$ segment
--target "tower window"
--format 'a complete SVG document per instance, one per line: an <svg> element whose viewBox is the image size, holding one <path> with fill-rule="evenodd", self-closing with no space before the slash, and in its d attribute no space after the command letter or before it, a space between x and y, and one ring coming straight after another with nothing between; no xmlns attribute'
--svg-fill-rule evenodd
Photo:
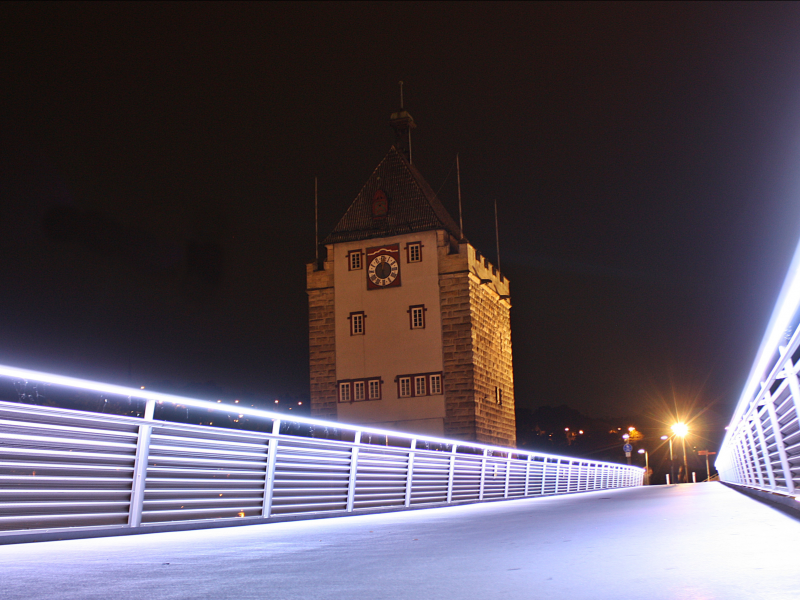
<svg viewBox="0 0 800 600"><path fill-rule="evenodd" d="M396 380L398 385L398 397L417 397L439 395L443 394L442 387L442 372L426 373L404 375L398 376Z"/></svg>
<svg viewBox="0 0 800 600"><path fill-rule="evenodd" d="M354 401L360 401L365 399L365 381L354 381L353 384L353 397Z"/></svg>
<svg viewBox="0 0 800 600"><path fill-rule="evenodd" d="M430 387L429 387L431 395L439 395L442 393L441 388L441 374L435 374L430 376Z"/></svg>
<svg viewBox="0 0 800 600"><path fill-rule="evenodd" d="M501 405L503 400L502 390L500 387L496 386L495 388L496 404Z"/></svg>
<svg viewBox="0 0 800 600"><path fill-rule="evenodd" d="M422 261L422 257L421 250L422 246L421 242L413 242L406 245L407 255L407 262L411 263L420 262Z"/></svg>
<svg viewBox="0 0 800 600"><path fill-rule="evenodd" d="M350 321L350 332L351 336L360 335L364 335L365 331L364 324L365 319L365 315L363 311L350 313L348 318Z"/></svg>
<svg viewBox="0 0 800 600"><path fill-rule="evenodd" d="M410 323L410 329L425 329L425 313L426 309L424 305L413 305L409 307Z"/></svg>
<svg viewBox="0 0 800 600"><path fill-rule="evenodd" d="M363 269L362 252L359 248L359 250L350 251L347 256L348 260L348 268L350 271Z"/></svg>
<svg viewBox="0 0 800 600"><path fill-rule="evenodd" d="M381 394L380 381L379 379L368 380L368 391L370 400L377 400L381 398Z"/></svg>
<svg viewBox="0 0 800 600"><path fill-rule="evenodd" d="M370 400L381 400L381 379L379 378L369 378L350 380L341 380L338 382L339 398L339 402L346 403Z"/></svg>
<svg viewBox="0 0 800 600"><path fill-rule="evenodd" d="M339 402L351 402L351 382L344 382L339 384Z"/></svg>

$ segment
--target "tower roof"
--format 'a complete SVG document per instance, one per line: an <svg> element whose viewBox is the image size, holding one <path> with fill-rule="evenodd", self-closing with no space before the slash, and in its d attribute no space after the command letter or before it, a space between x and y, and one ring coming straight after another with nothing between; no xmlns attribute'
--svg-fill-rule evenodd
<svg viewBox="0 0 800 600"><path fill-rule="evenodd" d="M461 237L458 225L449 214L430 186L415 167L409 163L397 147L393 146L374 171L344 215L328 237L323 242L327 244L398 235L429 230L444 229L457 238ZM388 201L388 211L383 215L376 215L374 208L375 196L382 191Z"/></svg>

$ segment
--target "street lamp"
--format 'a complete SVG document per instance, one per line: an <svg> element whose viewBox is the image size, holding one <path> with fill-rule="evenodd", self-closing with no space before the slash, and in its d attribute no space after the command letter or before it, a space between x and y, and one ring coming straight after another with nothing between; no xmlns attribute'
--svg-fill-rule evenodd
<svg viewBox="0 0 800 600"><path fill-rule="evenodd" d="M682 442L684 463L684 476L686 481L688 482L688 462L687 458L685 442L685 438L689 431L688 426L684 423L681 422L674 424L671 428L674 434L681 438Z"/></svg>
<svg viewBox="0 0 800 600"><path fill-rule="evenodd" d="M670 473L671 483L675 483L674 462L673 452L672 437L666 435L662 435L660 439L669 441L670 465Z"/></svg>
<svg viewBox="0 0 800 600"><path fill-rule="evenodd" d="M650 472L649 467L649 455L647 451L647 450L642 448L638 450L639 455L640 454L644 454L645 456L646 468L645 476L646 480L646 485L649 485L649 476Z"/></svg>

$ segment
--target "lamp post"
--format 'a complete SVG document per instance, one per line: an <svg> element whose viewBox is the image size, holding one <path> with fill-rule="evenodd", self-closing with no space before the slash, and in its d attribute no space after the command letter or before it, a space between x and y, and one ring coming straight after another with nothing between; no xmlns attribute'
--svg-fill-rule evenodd
<svg viewBox="0 0 800 600"><path fill-rule="evenodd" d="M642 449L637 450L639 454L644 454L645 456L646 469L645 474L645 478L646 482L645 485L649 485L649 478L650 474L649 465L649 455L646 449Z"/></svg>
<svg viewBox="0 0 800 600"><path fill-rule="evenodd" d="M661 436L661 440L669 440L670 466L670 483L676 483L675 479L674 464L673 452L672 437L670 436L665 435Z"/></svg>
<svg viewBox="0 0 800 600"><path fill-rule="evenodd" d="M674 424L671 428L674 434L681 438L682 442L683 453L684 463L684 478L688 483L688 462L685 443L685 438L688 433L688 426L684 423L681 422Z"/></svg>
<svg viewBox="0 0 800 600"><path fill-rule="evenodd" d="M630 434L622 434L622 438L625 442L623 449L625 453L628 465L631 465L631 456L632 446L630 443Z"/></svg>
<svg viewBox="0 0 800 600"><path fill-rule="evenodd" d="M698 451L698 455L705 455L706 464L707 472L707 482L710 481L710 475L709 456L712 455L716 454L716 452L706 451L708 450L701 450L703 451Z"/></svg>

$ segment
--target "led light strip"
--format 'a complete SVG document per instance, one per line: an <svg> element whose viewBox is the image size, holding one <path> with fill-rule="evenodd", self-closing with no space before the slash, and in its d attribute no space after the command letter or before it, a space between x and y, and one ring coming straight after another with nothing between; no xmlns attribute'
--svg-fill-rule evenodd
<svg viewBox="0 0 800 600"><path fill-rule="evenodd" d="M616 463L611 463L553 455L539 452L519 450L512 448L492 446L467 441L425 436L402 432L302 417L289 416L283 413L278 413L237 405L231 405L169 394L53 374L4 365L0 365L0 376L47 383L142 399L150 400L225 412L305 424L387 436L392 437L466 447L530 457L538 456L572 462L585 462L598 465L623 466Z"/></svg>
<svg viewBox="0 0 800 600"><path fill-rule="evenodd" d="M728 443L736 425L758 392L778 349L779 343L787 328L792 322L800 306L800 242L796 249L764 336L740 398L737 405L721 447L725 448Z"/></svg>

